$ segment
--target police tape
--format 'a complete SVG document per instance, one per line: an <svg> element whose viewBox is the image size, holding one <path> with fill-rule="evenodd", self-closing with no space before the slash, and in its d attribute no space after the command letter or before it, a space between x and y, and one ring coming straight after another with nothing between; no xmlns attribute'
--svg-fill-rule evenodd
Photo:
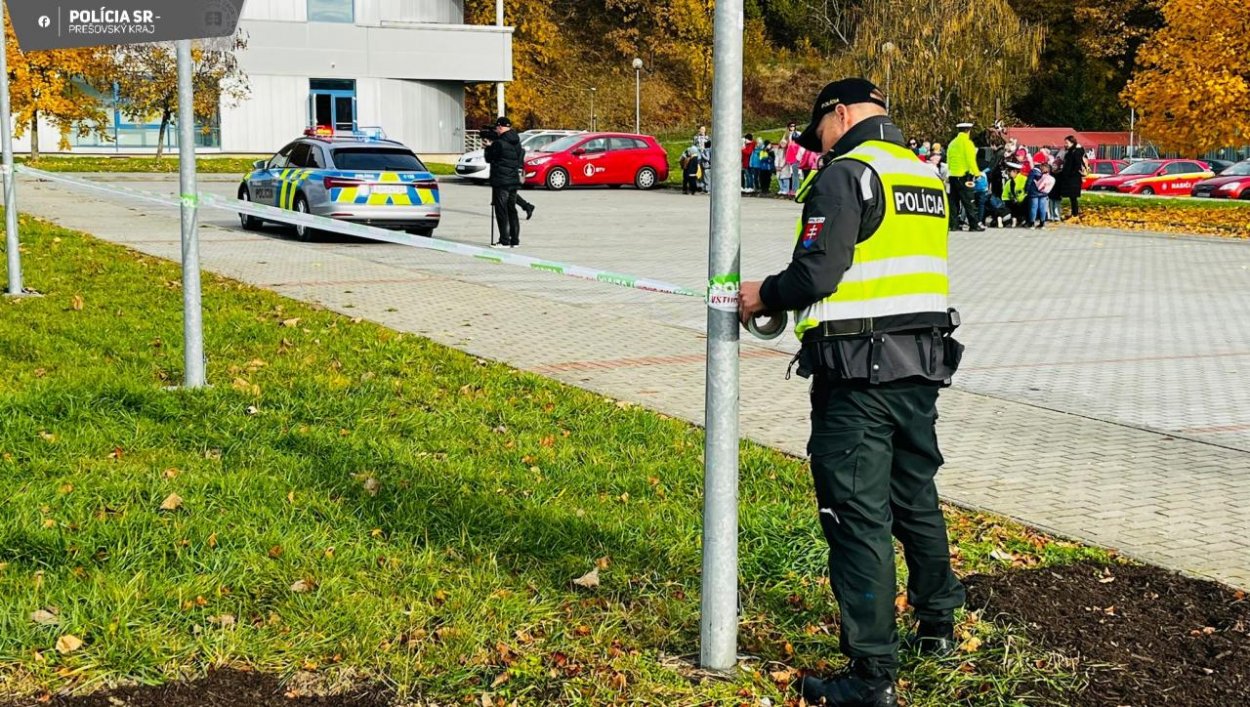
<svg viewBox="0 0 1250 707"><path fill-rule="evenodd" d="M540 272L555 274L643 291L691 297L706 297L705 292L657 280L552 261L440 239L412 236L376 227L297 212L238 199L230 199L208 194L168 197L116 184L105 185L87 180L19 165L18 171L29 176L87 190L115 195L123 195L147 202L171 206L205 207L318 230L449 254L465 256L484 262L517 266Z"/></svg>
<svg viewBox="0 0 1250 707"><path fill-rule="evenodd" d="M175 198L115 184L108 185L19 165L15 168L19 173L85 190L127 197L171 207L208 208L329 232L449 254L465 256L484 262L509 265L642 291L690 297L702 297L711 309L736 312L738 308L740 277L734 274L710 278L708 289L701 291L657 280L551 261L433 238L411 236L376 227L297 212L238 199L228 199L209 194L183 194ZM769 340L779 337L787 324L787 314L783 313L759 313L746 327L757 338Z"/></svg>

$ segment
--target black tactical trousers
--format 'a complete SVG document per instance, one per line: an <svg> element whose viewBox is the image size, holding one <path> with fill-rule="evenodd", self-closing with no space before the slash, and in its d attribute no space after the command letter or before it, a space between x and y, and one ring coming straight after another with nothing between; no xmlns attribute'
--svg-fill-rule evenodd
<svg viewBox="0 0 1250 707"><path fill-rule="evenodd" d="M518 193L519 187L512 186L508 187L497 186L493 187L492 202L499 231L499 242L504 246L519 245L520 227L519 216L517 211Z"/></svg>
<svg viewBox="0 0 1250 707"><path fill-rule="evenodd" d="M943 461L935 434L937 385L901 382L879 386L853 385L817 375L812 393L812 435L808 447L819 510L819 519L830 549L829 568L831 585L841 611L841 649L848 657L867 659L881 674L897 675L898 649L895 614L896 579L892 535L902 543L908 570L907 597L919 621L951 622L954 611L965 603L965 591L951 569L946 523L939 507L934 478Z"/></svg>
<svg viewBox="0 0 1250 707"><path fill-rule="evenodd" d="M957 228L962 221L966 221L971 229L982 224L974 224L977 211L974 197L975 193L974 188L965 184L974 178L970 176L963 176L959 177L951 176L949 180L950 189L949 222L951 229Z"/></svg>

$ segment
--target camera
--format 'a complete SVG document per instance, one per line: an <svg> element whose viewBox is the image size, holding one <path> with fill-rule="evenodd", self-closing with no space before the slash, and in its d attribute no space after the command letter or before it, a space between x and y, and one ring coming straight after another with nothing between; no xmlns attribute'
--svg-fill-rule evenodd
<svg viewBox="0 0 1250 707"><path fill-rule="evenodd" d="M480 127L478 131L479 138L484 141L492 141L496 140L498 136L495 127L491 126Z"/></svg>

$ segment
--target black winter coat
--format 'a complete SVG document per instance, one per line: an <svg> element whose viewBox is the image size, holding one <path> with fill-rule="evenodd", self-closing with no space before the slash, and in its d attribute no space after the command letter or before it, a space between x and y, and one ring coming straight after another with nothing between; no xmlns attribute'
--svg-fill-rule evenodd
<svg viewBox="0 0 1250 707"><path fill-rule="evenodd" d="M524 151L520 144L519 138L514 130L508 130L491 143L485 150L485 161L491 165L490 184L494 187L519 187L521 183L521 170L523 169Z"/></svg>
<svg viewBox="0 0 1250 707"><path fill-rule="evenodd" d="M1085 149L1078 144L1077 146L1067 149L1062 158L1062 166L1056 177L1055 193L1061 198L1079 198L1081 194L1083 178L1080 171L1084 163L1085 155Z"/></svg>

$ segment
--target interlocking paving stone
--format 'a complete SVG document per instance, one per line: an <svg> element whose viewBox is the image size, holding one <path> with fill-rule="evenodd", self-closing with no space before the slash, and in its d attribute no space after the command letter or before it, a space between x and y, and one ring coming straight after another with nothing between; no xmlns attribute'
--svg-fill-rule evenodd
<svg viewBox="0 0 1250 707"><path fill-rule="evenodd" d="M967 323L958 336L969 346L964 369L940 401L940 436L948 464L938 479L944 496L959 503L1004 514L1052 532L1118 548L1129 556L1250 588L1250 397L1250 317L1250 243L1085 229L954 234L952 244L953 291ZM354 242L296 243L275 229L244 235L226 215L204 212L201 249L206 269L602 393L702 424L705 310L698 301L615 288L396 246ZM588 191L559 194L527 193L540 209L522 233L528 254L694 285L705 278L707 200L664 193ZM743 339L740 428L746 437L802 457L808 429L807 384L783 377L793 342L785 338L772 343ZM24 180L19 191L23 210L160 257L179 258L177 214L171 210L138 216L131 202L114 202ZM744 271L754 277L783 267L793 238L794 205L779 201L744 201ZM487 190L448 184L442 238L481 243L487 228ZM174 182L156 179L127 185L174 194ZM233 184L208 183L204 190L233 194Z"/></svg>

